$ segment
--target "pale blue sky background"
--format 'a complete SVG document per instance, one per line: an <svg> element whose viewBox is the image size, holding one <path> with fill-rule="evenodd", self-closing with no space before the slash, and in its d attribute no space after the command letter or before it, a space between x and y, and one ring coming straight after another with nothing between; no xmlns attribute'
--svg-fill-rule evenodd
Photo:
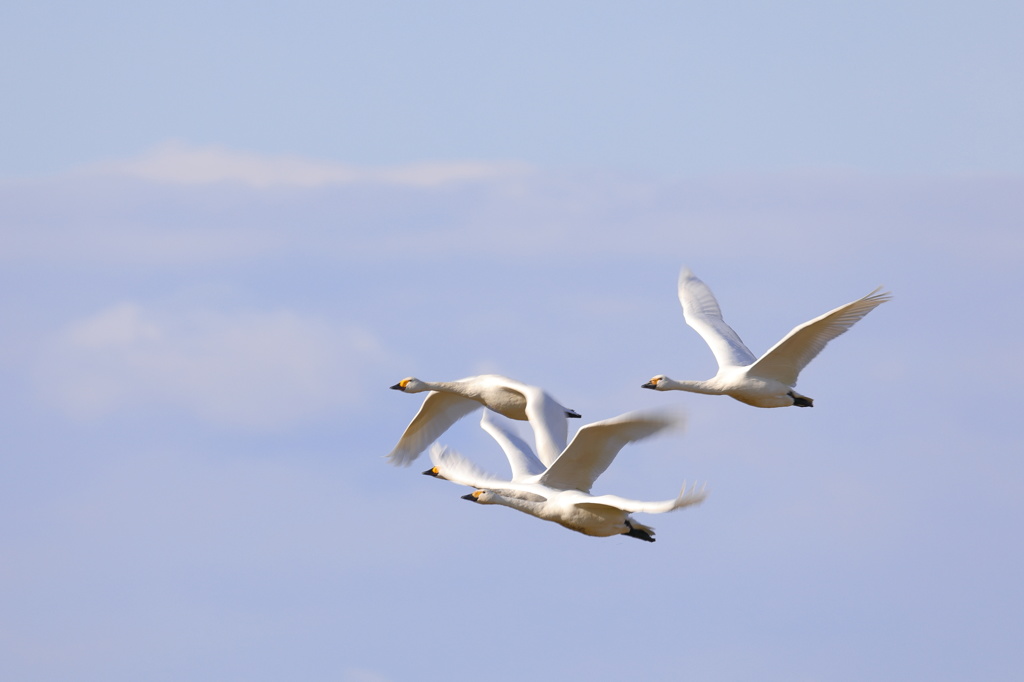
<svg viewBox="0 0 1024 682"><path fill-rule="evenodd" d="M1024 155L1018 128L1024 112L1020 83L1022 7L1008 2L798 2L644 3L639 6L618 2L350 2L10 3L0 10L4 133L0 156L4 174L51 173L85 161L130 155L168 138L272 154L291 154L369 164L460 158L521 160L551 166L623 168L675 173L830 166L882 172L1021 171Z"/></svg>
<svg viewBox="0 0 1024 682"><path fill-rule="evenodd" d="M1024 513L1019 398L1024 270L1024 60L1020 3L573 3L79 3L0 7L0 279L0 403L6 416L0 438L0 678L22 680L282 680L400 682L480 676L510 680L1019 680L1024 673L1024 555L1019 541ZM405 375L444 381L487 371L541 385L592 422L638 408L684 407L688 430L626 448L594 490L647 499L670 498L684 479L707 481L713 494L700 508L641 519L658 529L658 542L589 538L506 509L471 506L458 498L465 490L383 461L421 400L386 389ZM640 390L653 373L703 379L714 373L711 352L681 318L674 282L686 263L715 289L728 319L757 353L795 325L884 284L897 295L832 344L802 375L799 390L816 399L814 410L759 410L722 398ZM504 463L472 417L442 440L497 473Z"/></svg>

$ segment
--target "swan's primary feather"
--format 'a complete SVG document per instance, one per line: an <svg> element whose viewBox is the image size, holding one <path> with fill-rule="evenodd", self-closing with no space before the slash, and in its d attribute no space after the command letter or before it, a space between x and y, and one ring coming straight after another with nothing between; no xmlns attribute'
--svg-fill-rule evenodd
<svg viewBox="0 0 1024 682"><path fill-rule="evenodd" d="M403 433L397 445L387 456L392 463L403 466L409 466L428 445L435 441L456 422L481 406L480 402L451 393L432 391L427 395L415 416Z"/></svg>
<svg viewBox="0 0 1024 682"><path fill-rule="evenodd" d="M660 501L646 501L634 500L614 495L601 495L592 497L586 504L594 503L602 504L633 513L665 513L703 502L707 495L706 488L697 489L695 485L688 490L685 482L679 494L675 499Z"/></svg>
<svg viewBox="0 0 1024 682"><path fill-rule="evenodd" d="M429 453L431 461L445 479L470 487L493 489L510 484L508 480L502 479L482 469L459 453L446 446L435 443L431 447Z"/></svg>
<svg viewBox="0 0 1024 682"><path fill-rule="evenodd" d="M845 332L881 303L891 300L892 296L879 287L861 299L848 303L796 327L752 365L747 374L776 380L795 387L800 371L823 350L830 341Z"/></svg>
<svg viewBox="0 0 1024 682"><path fill-rule="evenodd" d="M710 348L719 366L742 366L749 365L755 361L756 357L746 346L735 331L724 321L719 304L708 286L685 267L681 272L678 283L678 297L682 307L686 323L702 337Z"/></svg>
<svg viewBox="0 0 1024 682"><path fill-rule="evenodd" d="M577 490L588 493L599 476L607 469L624 445L651 436L660 431L682 423L682 415L669 413L636 412L586 425L580 428L565 450L538 479L539 483L553 488L565 490Z"/></svg>

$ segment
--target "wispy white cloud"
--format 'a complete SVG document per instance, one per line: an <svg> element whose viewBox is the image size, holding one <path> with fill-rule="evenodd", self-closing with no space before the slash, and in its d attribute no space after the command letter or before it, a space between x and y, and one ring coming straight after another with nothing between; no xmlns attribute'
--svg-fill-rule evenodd
<svg viewBox="0 0 1024 682"><path fill-rule="evenodd" d="M170 143L142 157L92 166L89 172L31 183L0 183L0 262L76 262L168 266L199 263L254 263L294 256L343 261L408 254L512 259L556 257L564 253L618 256L698 252L732 259L747 254L761 262L766 256L799 268L822 258L838 259L900 243L970 258L1018 261L1024 252L1019 226L1022 211L1020 178L875 178L838 174L686 178L631 177L538 171L522 174L514 164L440 163L369 169L306 159L278 158ZM925 224L929 239L919 238Z"/></svg>
<svg viewBox="0 0 1024 682"><path fill-rule="evenodd" d="M492 180L496 178L521 175L530 169L526 164L517 163L458 161L417 163L386 167L363 167L290 156L268 156L231 150L218 146L192 146L179 141L169 141L138 157L95 164L82 169L86 173L128 176L157 182L192 185L231 182L257 187L287 186L312 187L366 183L420 187L429 187L468 181Z"/></svg>
<svg viewBox="0 0 1024 682"><path fill-rule="evenodd" d="M44 348L36 374L41 394L74 416L93 419L135 404L169 406L183 409L215 423L246 428L276 428L304 420L352 403L356 398L361 370L380 361L386 355L375 337L363 328L338 326L327 321L287 311L229 313L205 310L174 312L155 310L133 303L119 303L68 325Z"/></svg>

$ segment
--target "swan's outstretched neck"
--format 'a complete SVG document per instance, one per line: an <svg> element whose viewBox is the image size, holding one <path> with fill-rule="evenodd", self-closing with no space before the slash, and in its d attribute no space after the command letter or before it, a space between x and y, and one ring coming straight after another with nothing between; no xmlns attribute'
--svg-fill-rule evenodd
<svg viewBox="0 0 1024 682"><path fill-rule="evenodd" d="M715 386L710 381L680 380L676 380L665 378L658 385L658 390L676 390L713 395L720 395L725 394L723 390Z"/></svg>

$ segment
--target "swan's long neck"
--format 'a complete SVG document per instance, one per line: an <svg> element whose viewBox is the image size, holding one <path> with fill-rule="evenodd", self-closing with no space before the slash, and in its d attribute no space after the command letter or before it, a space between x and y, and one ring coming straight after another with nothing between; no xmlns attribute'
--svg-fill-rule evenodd
<svg viewBox="0 0 1024 682"><path fill-rule="evenodd" d="M724 391L717 387L709 381L682 380L666 379L662 381L664 386L663 390L678 390L697 393L715 395L721 395Z"/></svg>
<svg viewBox="0 0 1024 682"><path fill-rule="evenodd" d="M459 382L423 382L426 390L457 394L464 397L477 399L477 392L469 389L465 383Z"/></svg>
<svg viewBox="0 0 1024 682"><path fill-rule="evenodd" d="M517 497L510 497L499 494L494 494L491 500L484 504L496 504L509 507L531 515L543 518L543 512L544 504L543 502Z"/></svg>

